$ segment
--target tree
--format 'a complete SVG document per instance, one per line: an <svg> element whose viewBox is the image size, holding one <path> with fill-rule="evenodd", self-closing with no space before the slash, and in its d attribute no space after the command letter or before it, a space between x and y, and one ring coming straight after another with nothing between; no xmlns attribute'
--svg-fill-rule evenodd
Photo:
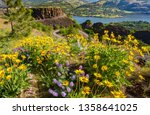
<svg viewBox="0 0 150 115"><path fill-rule="evenodd" d="M32 27L31 29L32 25L31 27L31 22L33 19L31 15L31 10L26 8L25 7L22 2L22 0L3 0L3 1L7 7L7 9L4 14L5 14L5 17L11 25L11 31L10 35L13 36L18 37L22 36L26 36L30 34Z"/></svg>

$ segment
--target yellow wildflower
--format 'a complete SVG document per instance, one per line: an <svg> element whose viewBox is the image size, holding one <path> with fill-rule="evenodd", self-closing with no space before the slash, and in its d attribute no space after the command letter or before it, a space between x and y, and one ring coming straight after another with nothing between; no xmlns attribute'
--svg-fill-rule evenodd
<svg viewBox="0 0 150 115"><path fill-rule="evenodd" d="M127 64L129 63L129 61L124 59L122 61Z"/></svg>
<svg viewBox="0 0 150 115"><path fill-rule="evenodd" d="M140 48L145 52L147 52L149 50L145 47Z"/></svg>
<svg viewBox="0 0 150 115"><path fill-rule="evenodd" d="M111 32L111 36L110 34L111 38L115 38L115 36L113 32Z"/></svg>
<svg viewBox="0 0 150 115"><path fill-rule="evenodd" d="M105 80L104 83L106 86L110 88L111 87L113 87L113 84L107 80Z"/></svg>
<svg viewBox="0 0 150 115"><path fill-rule="evenodd" d="M41 54L41 56L45 56L46 55L46 51L42 51Z"/></svg>
<svg viewBox="0 0 150 115"><path fill-rule="evenodd" d="M131 72L134 72L135 71L134 67L130 66L132 67L129 68Z"/></svg>
<svg viewBox="0 0 150 115"><path fill-rule="evenodd" d="M95 64L94 63L93 68L97 69L95 68L98 68L97 64Z"/></svg>
<svg viewBox="0 0 150 115"><path fill-rule="evenodd" d="M16 59L15 62L19 64L21 61L22 60Z"/></svg>
<svg viewBox="0 0 150 115"><path fill-rule="evenodd" d="M4 65L7 67L10 65L7 63Z"/></svg>
<svg viewBox="0 0 150 115"><path fill-rule="evenodd" d="M131 41L133 37L132 35L128 35L129 42L130 41Z"/></svg>
<svg viewBox="0 0 150 115"><path fill-rule="evenodd" d="M86 76L82 76L79 78L81 82L86 83L90 82L89 81L89 80Z"/></svg>
<svg viewBox="0 0 150 115"><path fill-rule="evenodd" d="M2 69L0 72L0 78L4 77L5 73L4 69L3 71Z"/></svg>
<svg viewBox="0 0 150 115"><path fill-rule="evenodd" d="M41 64L42 62L40 58L35 59L37 60L38 64Z"/></svg>
<svg viewBox="0 0 150 115"><path fill-rule="evenodd" d="M144 57L144 55L142 51L138 52L140 53L140 56Z"/></svg>
<svg viewBox="0 0 150 115"><path fill-rule="evenodd" d="M18 69L19 69L23 71L25 71L27 69L26 65L23 64L19 66Z"/></svg>
<svg viewBox="0 0 150 115"><path fill-rule="evenodd" d="M133 41L134 45L138 45L139 43L135 38Z"/></svg>
<svg viewBox="0 0 150 115"><path fill-rule="evenodd" d="M82 94L87 95L91 94L90 93L90 87L86 86L85 86L82 91Z"/></svg>
<svg viewBox="0 0 150 115"><path fill-rule="evenodd" d="M111 91L111 93L114 97L115 98L125 98L126 97L123 93L123 92L119 90L120 91Z"/></svg>
<svg viewBox="0 0 150 115"><path fill-rule="evenodd" d="M138 63L140 61L137 59L135 59L134 62Z"/></svg>
<svg viewBox="0 0 150 115"><path fill-rule="evenodd" d="M109 31L108 30L104 30L104 34L108 34Z"/></svg>
<svg viewBox="0 0 150 115"><path fill-rule="evenodd" d="M131 75L131 73L127 71L125 73L127 77L130 77Z"/></svg>
<svg viewBox="0 0 150 115"><path fill-rule="evenodd" d="M19 65L15 64L12 66L16 68L16 67Z"/></svg>
<svg viewBox="0 0 150 115"><path fill-rule="evenodd" d="M95 55L94 58L95 60L99 60L100 58L100 56L99 55Z"/></svg>
<svg viewBox="0 0 150 115"><path fill-rule="evenodd" d="M101 67L102 72L103 71L107 71L108 69L109 68L105 65Z"/></svg>
<svg viewBox="0 0 150 115"><path fill-rule="evenodd" d="M12 72L12 68L10 66L8 69L7 67L7 72Z"/></svg>
<svg viewBox="0 0 150 115"><path fill-rule="evenodd" d="M115 39L111 39L111 41L115 43L116 42L118 41Z"/></svg>
<svg viewBox="0 0 150 115"><path fill-rule="evenodd" d="M102 78L102 75L99 73L94 73L94 76L97 78Z"/></svg>
<svg viewBox="0 0 150 115"><path fill-rule="evenodd" d="M134 56L134 53L131 51L128 53L132 56Z"/></svg>
<svg viewBox="0 0 150 115"><path fill-rule="evenodd" d="M21 55L21 56L23 60L27 58L26 57L25 55Z"/></svg>
<svg viewBox="0 0 150 115"><path fill-rule="evenodd" d="M101 83L99 82L101 81L96 79L93 81L97 84Z"/></svg>
<svg viewBox="0 0 150 115"><path fill-rule="evenodd" d="M68 86L69 85L69 81L65 80L66 81L63 81L62 85L64 86Z"/></svg>
<svg viewBox="0 0 150 115"><path fill-rule="evenodd" d="M114 73L116 74L115 75L118 77L120 76L120 72L118 71Z"/></svg>
<svg viewBox="0 0 150 115"><path fill-rule="evenodd" d="M134 59L133 56L130 55L128 56L129 60L133 60Z"/></svg>
<svg viewBox="0 0 150 115"><path fill-rule="evenodd" d="M80 70L75 70L75 73L78 75L83 74L85 72L83 70L79 69Z"/></svg>
<svg viewBox="0 0 150 115"><path fill-rule="evenodd" d="M145 80L145 78L141 75L139 75L139 77L141 80Z"/></svg>
<svg viewBox="0 0 150 115"><path fill-rule="evenodd" d="M4 85L4 81L2 81L1 80L0 85Z"/></svg>
<svg viewBox="0 0 150 115"><path fill-rule="evenodd" d="M10 80L12 77L13 76L10 75L6 76L6 80Z"/></svg>
<svg viewBox="0 0 150 115"><path fill-rule="evenodd" d="M101 82L100 81L100 80L95 79L94 82L98 85L100 86L105 85Z"/></svg>

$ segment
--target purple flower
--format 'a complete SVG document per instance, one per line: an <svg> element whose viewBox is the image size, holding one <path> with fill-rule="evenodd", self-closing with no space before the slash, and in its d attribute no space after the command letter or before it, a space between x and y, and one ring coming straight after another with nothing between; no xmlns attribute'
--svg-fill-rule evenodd
<svg viewBox="0 0 150 115"><path fill-rule="evenodd" d="M89 80L89 74L86 74L86 76Z"/></svg>
<svg viewBox="0 0 150 115"><path fill-rule="evenodd" d="M64 90L66 88L63 86L60 87Z"/></svg>
<svg viewBox="0 0 150 115"><path fill-rule="evenodd" d="M14 52L17 52L18 50L18 48L13 49Z"/></svg>
<svg viewBox="0 0 150 115"><path fill-rule="evenodd" d="M55 79L53 79L53 83L57 84L59 82Z"/></svg>
<svg viewBox="0 0 150 115"><path fill-rule="evenodd" d="M81 64L79 67L80 70L84 68L83 67Z"/></svg>
<svg viewBox="0 0 150 115"><path fill-rule="evenodd" d="M61 75L61 73L59 71L58 74L59 78Z"/></svg>
<svg viewBox="0 0 150 115"><path fill-rule="evenodd" d="M62 97L66 97L67 94L65 92L61 92Z"/></svg>
<svg viewBox="0 0 150 115"><path fill-rule="evenodd" d="M12 50L15 52L20 51L24 52L25 50L21 47L19 47Z"/></svg>
<svg viewBox="0 0 150 115"><path fill-rule="evenodd" d="M70 78L73 80L77 79L76 78L76 76L74 75Z"/></svg>
<svg viewBox="0 0 150 115"><path fill-rule="evenodd" d="M84 72L80 75L83 76L85 75L85 72Z"/></svg>
<svg viewBox="0 0 150 115"><path fill-rule="evenodd" d="M67 92L70 93L71 92L71 88L67 87Z"/></svg>
<svg viewBox="0 0 150 115"><path fill-rule="evenodd" d="M55 63L57 67L58 66L61 65L57 62Z"/></svg>
<svg viewBox="0 0 150 115"><path fill-rule="evenodd" d="M61 68L62 66L62 64L59 64L58 67Z"/></svg>
<svg viewBox="0 0 150 115"><path fill-rule="evenodd" d="M51 89L48 90L50 94L51 94L55 97L58 97L58 93L55 91Z"/></svg>
<svg viewBox="0 0 150 115"><path fill-rule="evenodd" d="M72 82L70 82L69 86L72 87L74 86L74 83Z"/></svg>
<svg viewBox="0 0 150 115"><path fill-rule="evenodd" d="M68 67L70 65L69 61L66 61L66 66Z"/></svg>
<svg viewBox="0 0 150 115"><path fill-rule="evenodd" d="M52 89L49 89L48 91L51 95L54 91Z"/></svg>
<svg viewBox="0 0 150 115"><path fill-rule="evenodd" d="M58 80L57 85L62 88L62 82L61 84Z"/></svg>
<svg viewBox="0 0 150 115"><path fill-rule="evenodd" d="M52 94L54 97L58 97L58 93L54 91Z"/></svg>

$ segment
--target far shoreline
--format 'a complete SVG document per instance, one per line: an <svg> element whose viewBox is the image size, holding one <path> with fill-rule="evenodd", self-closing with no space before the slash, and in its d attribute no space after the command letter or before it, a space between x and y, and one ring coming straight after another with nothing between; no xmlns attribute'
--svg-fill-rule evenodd
<svg viewBox="0 0 150 115"><path fill-rule="evenodd" d="M124 15L120 16L102 16L88 15L73 15L71 16L82 17L89 17L102 18L113 19L118 18L122 18L126 16L139 14L140 15L150 15L150 13L146 13L137 12L133 13L128 13Z"/></svg>

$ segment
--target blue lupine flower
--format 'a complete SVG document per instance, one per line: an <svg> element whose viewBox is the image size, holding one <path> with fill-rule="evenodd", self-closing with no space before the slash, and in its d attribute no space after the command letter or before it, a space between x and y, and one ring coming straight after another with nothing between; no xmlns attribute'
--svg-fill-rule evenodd
<svg viewBox="0 0 150 115"><path fill-rule="evenodd" d="M65 92L61 92L62 97L66 97L67 94Z"/></svg>
<svg viewBox="0 0 150 115"><path fill-rule="evenodd" d="M58 74L59 78L61 75L61 73L59 71Z"/></svg>
<svg viewBox="0 0 150 115"><path fill-rule="evenodd" d="M52 89L49 89L48 91L51 95L54 91Z"/></svg>
<svg viewBox="0 0 150 115"><path fill-rule="evenodd" d="M74 86L74 83L72 82L70 82L69 86L72 87Z"/></svg>
<svg viewBox="0 0 150 115"><path fill-rule="evenodd" d="M55 79L53 79L53 83L57 84L59 82Z"/></svg>
<svg viewBox="0 0 150 115"><path fill-rule="evenodd" d="M86 74L86 76L89 80L89 74Z"/></svg>
<svg viewBox="0 0 150 115"><path fill-rule="evenodd" d="M83 66L81 65L80 64L79 69L83 69Z"/></svg>
<svg viewBox="0 0 150 115"><path fill-rule="evenodd" d="M54 91L52 94L54 97L58 97L58 93Z"/></svg>
<svg viewBox="0 0 150 115"><path fill-rule="evenodd" d="M69 87L67 87L67 92L70 93L71 92L71 88Z"/></svg>
<svg viewBox="0 0 150 115"><path fill-rule="evenodd" d="M62 86L62 82L61 84L58 80L57 85L62 88L63 84Z"/></svg>
<svg viewBox="0 0 150 115"><path fill-rule="evenodd" d="M66 66L68 67L70 65L69 61L66 61Z"/></svg>
<svg viewBox="0 0 150 115"><path fill-rule="evenodd" d="M71 80L75 80L76 78L76 76L74 74L71 78Z"/></svg>

